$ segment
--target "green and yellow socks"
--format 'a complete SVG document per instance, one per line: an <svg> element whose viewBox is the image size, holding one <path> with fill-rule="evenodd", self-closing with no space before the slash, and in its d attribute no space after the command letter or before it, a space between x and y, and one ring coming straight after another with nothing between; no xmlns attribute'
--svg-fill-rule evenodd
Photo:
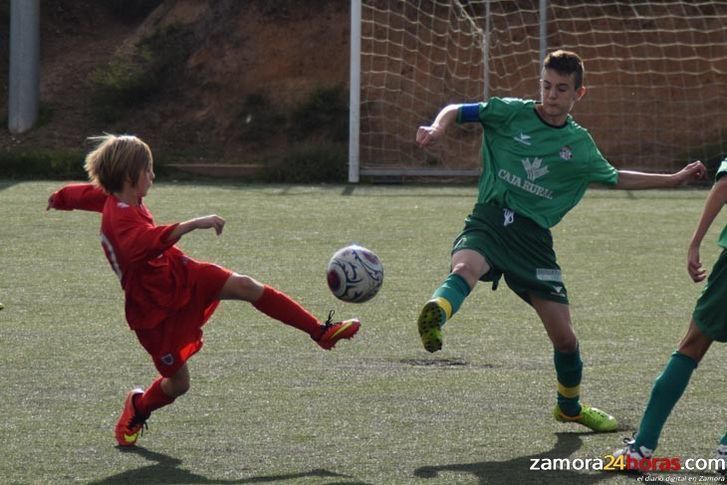
<svg viewBox="0 0 727 485"><path fill-rule="evenodd" d="M470 294L471 288L465 279L461 276L455 273L451 273L438 289L432 294L432 299L437 301L446 313L446 318L449 319L458 311L466 297Z"/></svg>
<svg viewBox="0 0 727 485"><path fill-rule="evenodd" d="M580 393L580 385L582 377L583 364L580 355L579 348L572 352L566 353L554 350L554 361L558 384L557 389L557 403L562 413L568 416L575 416L579 415L581 408L579 401Z"/></svg>

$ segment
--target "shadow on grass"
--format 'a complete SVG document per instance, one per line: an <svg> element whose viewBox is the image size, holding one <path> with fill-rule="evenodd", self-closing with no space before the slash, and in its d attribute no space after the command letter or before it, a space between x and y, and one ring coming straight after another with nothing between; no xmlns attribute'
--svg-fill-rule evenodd
<svg viewBox="0 0 727 485"><path fill-rule="evenodd" d="M413 472L415 476L422 479L436 478L441 473L451 472L458 473L465 473L473 475L481 485L510 485L515 483L562 484L592 484L616 477L616 472L608 471L603 471L596 473L587 473L587 469L583 471L567 470L534 470L530 469L536 459L547 459L566 458L570 456L582 446L582 437L593 433L582 433L578 434L562 432L556 433L557 441L551 450L538 454L528 455L505 461L485 461L481 462L420 467ZM655 478L651 483L666 483ZM633 475L635 484L637 475Z"/></svg>
<svg viewBox="0 0 727 485"><path fill-rule="evenodd" d="M120 452L135 454L147 460L157 463L120 473L91 483L96 484L125 484L132 483L155 484L244 484L267 483L277 483L289 480L296 480L308 478L330 478L347 479L351 477L321 469L315 469L305 472L287 474L260 476L235 480L211 479L181 468L182 460L160 453L151 451L139 446L128 449L119 448ZM355 483L347 480L340 483L350 484Z"/></svg>
<svg viewBox="0 0 727 485"><path fill-rule="evenodd" d="M7 189L19 183L18 181L14 180L6 179L8 180L0 180L0 191Z"/></svg>

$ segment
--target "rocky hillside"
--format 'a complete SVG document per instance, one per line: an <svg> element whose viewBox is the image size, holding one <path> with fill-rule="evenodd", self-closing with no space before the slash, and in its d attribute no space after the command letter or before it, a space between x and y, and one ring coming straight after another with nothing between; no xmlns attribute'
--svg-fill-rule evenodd
<svg viewBox="0 0 727 485"><path fill-rule="evenodd" d="M156 153L169 161L253 162L283 154L291 144L314 140L318 143L340 143L340 113L327 113L329 128L338 123L338 135L304 126L323 100L344 108L347 101L349 45L349 19L348 2L325 0L294 1L290 0L216 0L204 3L198 0L140 0L125 3L152 7L126 16L118 1L66 0L43 0L42 4L41 76L41 115L37 128L14 138L3 129L0 142L5 150L25 147L78 150L85 149L85 137L106 132L131 132L149 141ZM2 45L0 60L4 84L3 112L7 112L7 45ZM298 134L302 125L304 136Z"/></svg>

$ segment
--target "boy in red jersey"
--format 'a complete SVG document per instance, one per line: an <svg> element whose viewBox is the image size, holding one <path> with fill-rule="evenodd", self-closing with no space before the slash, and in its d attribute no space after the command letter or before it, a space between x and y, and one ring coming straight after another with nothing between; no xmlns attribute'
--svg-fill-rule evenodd
<svg viewBox="0 0 727 485"><path fill-rule="evenodd" d="M226 220L216 215L209 215L174 224L157 226L143 201L154 181L152 153L148 145L135 136L106 135L92 138L99 145L85 158L85 169L92 183L69 185L53 193L48 200L48 209L69 210L79 209L103 213L100 237L104 251L125 292L125 311L128 324L151 357L160 375L147 390L134 389L127 395L121 416L114 429L119 446L135 445L143 426L153 411L169 404L189 390L190 376L186 361L202 347L202 327L211 316L221 300L230 299L248 301L258 310L273 318L306 332L318 345L327 350L333 348L338 340L353 338L361 325L357 319L331 323L331 314L324 324L285 294L248 276L238 274L214 264L193 260L175 246L182 236L197 229L214 229L217 235L221 234Z"/></svg>

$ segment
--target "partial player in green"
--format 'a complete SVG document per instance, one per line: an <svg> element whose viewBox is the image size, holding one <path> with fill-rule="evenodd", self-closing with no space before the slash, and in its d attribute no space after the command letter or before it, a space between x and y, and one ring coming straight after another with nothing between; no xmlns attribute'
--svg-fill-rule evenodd
<svg viewBox="0 0 727 485"><path fill-rule="evenodd" d="M601 154L588 131L576 123L570 115L572 108L585 94L583 63L577 54L559 49L546 57L540 79L540 101L494 97L483 103L449 105L440 111L431 125L419 127L416 140L424 148L438 141L452 123L480 123L484 129L482 151L483 170L480 177L478 198L472 212L465 220L464 228L454 241L451 257L451 273L424 306L418 319L419 332L425 349L433 353L442 347L442 326L455 314L478 281L491 281L495 289L502 275L509 287L537 312L554 347L554 359L557 378L557 404L553 410L556 421L579 423L597 432L615 431L617 421L608 414L580 403L580 385L583 366L571 320L566 289L553 247L550 229L578 203L591 183L600 183L624 189L641 189L677 186L705 175L702 162L693 162L675 174L653 174L615 169Z"/></svg>
<svg viewBox="0 0 727 485"><path fill-rule="evenodd" d="M613 454L617 456L623 455L637 459L652 457L665 422L686 388L693 372L710 347L713 341L727 342L727 225L722 231L718 241L722 251L714 265L701 295L697 301L687 331L663 371L656 379L637 433L633 439L627 439L625 447ZM700 260L700 245L710 226L727 201L727 158L721 162L716 175L716 180L705 202L701 216L688 248L687 259L687 269L690 276L695 283L703 282L708 275ZM721 439L717 449L717 457L727 461L727 433ZM724 460L719 471L725 473Z"/></svg>

